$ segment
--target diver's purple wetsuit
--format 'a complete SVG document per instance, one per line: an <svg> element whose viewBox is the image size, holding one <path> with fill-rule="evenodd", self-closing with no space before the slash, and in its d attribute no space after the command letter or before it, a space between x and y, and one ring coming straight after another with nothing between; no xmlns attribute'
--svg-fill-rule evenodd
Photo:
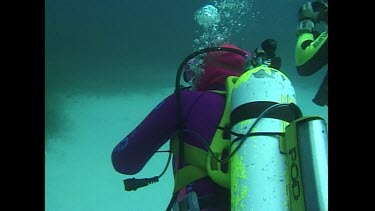
<svg viewBox="0 0 375 211"><path fill-rule="evenodd" d="M177 100L173 93L155 107L147 117L128 135L114 148L112 155L112 162L114 167L118 172L129 175L138 173L159 148L165 144L178 129ZM202 136L210 144L221 119L225 104L225 96L208 91L181 91L182 110L185 121L185 128L194 131ZM187 193L192 190L196 192L198 196L218 194L229 190L222 188L213 182L209 177L198 180L186 188ZM194 135L186 134L186 143L206 150L199 138Z"/></svg>
<svg viewBox="0 0 375 211"><path fill-rule="evenodd" d="M204 74L200 78L195 91L181 91L181 103L185 129L196 132L210 144L221 119L225 105L225 96L206 90L225 90L225 81L228 76L239 76L244 70L245 61L241 55L229 52L209 52L205 58ZM166 98L154 108L144 120L115 147L112 153L112 162L115 170L121 173L129 175L138 173L159 148L165 144L178 130L179 125L177 101L174 93ZM230 190L222 187L215 183L207 176L188 185L179 192L178 200L186 193L194 190L197 194L199 199L205 198L210 198L215 201L204 208L200 204L201 210L220 211L225 211L230 209L217 208L213 205L222 202L228 207L230 206ZM185 142L191 145L207 150L201 139L195 135L185 132L183 137ZM223 47L239 48L230 44L225 44ZM243 50L249 55L250 53ZM200 200L199 204L204 201Z"/></svg>

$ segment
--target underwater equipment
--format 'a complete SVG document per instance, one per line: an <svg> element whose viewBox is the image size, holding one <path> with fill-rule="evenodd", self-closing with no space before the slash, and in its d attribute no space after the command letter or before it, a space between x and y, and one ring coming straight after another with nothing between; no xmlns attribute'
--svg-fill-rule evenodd
<svg viewBox="0 0 375 211"><path fill-rule="evenodd" d="M207 166L208 175L221 186L231 188L231 211L246 210L283 210L300 211L309 210L312 204L318 204L318 210L325 210L328 205L327 193L328 189L328 172L324 169L327 164L327 156L317 157L329 152L323 150L327 142L324 129L325 120L319 117L303 117L302 113L296 104L294 89L289 80L282 72L266 65L260 65L254 68L250 68L250 57L245 53L234 48L212 47L194 52L184 59L180 65L176 76L175 93L178 107L179 129L175 135L180 138L186 133L190 132L198 137L207 148ZM180 84L185 66L192 58L211 51L230 51L244 56L247 70L239 77L231 76L227 78L227 100L229 108L230 122L224 127L218 127L217 131L221 131L223 136L231 140L222 148L229 147L230 151L226 154L221 153L218 157L217 153L225 150L215 149L215 138L211 144L197 134L185 129L180 91L187 88ZM128 179L125 185L132 185L124 190L133 190L158 181L168 167L171 157L171 149L170 151L166 168L159 176L145 179ZM183 163L185 144L178 144L178 152L179 166ZM175 203L178 192L174 192L166 210L171 211ZM223 173L221 165L227 165L229 170ZM218 164L216 169L210 169L213 164ZM323 168L322 172L314 168Z"/></svg>
<svg viewBox="0 0 375 211"><path fill-rule="evenodd" d="M168 152L169 154L168 158L167 163L162 172L157 176L156 176L149 178L143 178L139 179L135 178L125 179L123 181L125 190L128 191L134 191L138 189L139 188L144 187L148 185L159 181L159 179L166 171L169 165L171 159L171 155L170 151L157 151L158 153L163 152Z"/></svg>
<svg viewBox="0 0 375 211"><path fill-rule="evenodd" d="M175 203L175 204L172 209L172 211L199 211L201 210L199 204L198 197L196 193L197 192L191 191L184 196L179 203Z"/></svg>
<svg viewBox="0 0 375 211"><path fill-rule="evenodd" d="M262 42L261 46L262 48L268 56L269 57L271 58L276 56L275 52L277 48L277 43L274 39L270 38L271 39L267 39Z"/></svg>
<svg viewBox="0 0 375 211"><path fill-rule="evenodd" d="M183 78L184 82L185 82L191 85L193 82L194 78L198 76L200 74L196 71L202 71L200 70L199 70L202 63L202 59L192 58L186 64L183 69Z"/></svg>
<svg viewBox="0 0 375 211"><path fill-rule="evenodd" d="M281 67L281 57L277 56L276 55L277 43L274 39L270 38L263 41L261 45L261 48L256 48L252 53L251 57L250 62L252 66L251 68L253 68L257 67L261 65L265 65L273 68L279 70Z"/></svg>
<svg viewBox="0 0 375 211"><path fill-rule="evenodd" d="M298 209L292 209L295 202L289 198L293 192L291 184L295 175L295 169L291 170L289 163L293 162L287 158L287 142L285 129L288 124L298 121L302 118L302 113L296 105L294 90L288 78L278 70L263 64L247 71L243 75L239 77L230 76L227 80L227 90L231 87L228 83L233 83L232 87L236 87L238 93L237 97L235 89L227 92L232 94L232 101L251 100L253 96L253 102L249 102L238 105L238 108L233 108L234 102L231 103L232 107L231 111L230 122L232 129L229 133L232 139L231 148L231 153L226 156L217 157L213 149L213 142L208 149L208 156L207 167L208 173L212 179L220 185L225 187L229 184L220 184L226 182L225 176L230 175L230 188L232 192L232 210L237 210L245 207L249 209L253 208L256 210L268 206L267 209L272 210L305 210L305 206L299 206ZM224 164L228 162L231 169L230 174L218 171L211 173L209 167L213 159L219 163ZM255 141L268 143L268 146L264 145L262 151L260 145L257 150L256 148L246 147L246 142L251 142L251 138ZM257 172L249 168L249 178L243 180L245 169L238 166L255 167L257 160L260 167ZM309 136L313 136L319 134L320 130L308 130L304 135ZM179 86L180 75L177 73L176 84L176 96L179 92ZM315 197L315 202L320 200L320 204L327 205L321 201L328 201L323 197ZM305 173L303 177L305 181L315 180ZM323 190L329 190L323 181L319 186ZM247 55L243 55L248 66L251 60ZM311 153L306 159L311 160L315 159ZM323 172L326 176L323 180L328 181L328 172ZM327 158L323 158L319 161L327 163ZM295 128L295 124L290 124L289 128ZM241 154L245 158L236 160ZM196 56L204 51L193 53ZM292 143L297 143L297 138L293 141L289 140ZM246 134L242 133L248 128L250 128ZM303 149L305 145L303 143L299 145ZM261 182L263 184L263 188L258 187ZM320 210L325 210L326 206L322 206ZM191 59L191 57L187 57L185 62ZM238 178L235 179L236 169ZM242 90L238 89L242 83ZM181 102L178 96L176 101ZM223 136L229 132L223 132ZM217 173L220 176L212 176ZM219 165L218 170L223 166ZM178 115L183 115L180 111ZM249 125L253 119L251 127ZM274 144L269 144L272 140ZM247 162L252 162L249 166ZM265 166L269 168L265 171ZM220 128L222 131L226 128ZM322 141L326 143L327 139ZM180 67L184 65L184 61ZM293 138L289 135L289 139ZM182 148L179 152L183 152Z"/></svg>
<svg viewBox="0 0 375 211"><path fill-rule="evenodd" d="M328 139L327 126L325 120L318 116L309 116L307 117L302 117L294 121L286 127L285 135L286 141L286 148L288 157L289 195L290 203L289 201L291 211L308 211L312 210L323 211L328 211Z"/></svg>
<svg viewBox="0 0 375 211"><path fill-rule="evenodd" d="M184 69L183 76L184 81L188 83L194 78L195 74L194 69L193 71L194 65L194 61L193 59L189 61Z"/></svg>
<svg viewBox="0 0 375 211"><path fill-rule="evenodd" d="M239 77L234 83L232 94L230 121L233 132L241 134L259 134L251 136L246 135L246 139L239 142L234 143L237 137L232 136L232 151L238 147L238 151L232 158L230 163L231 187L231 198L232 210L287 210L288 199L287 186L287 173L286 156L282 148L285 140L282 134L285 130L285 126L300 116L301 113L288 105L296 103L294 89L289 80L283 73L278 70L263 65L249 70Z"/></svg>

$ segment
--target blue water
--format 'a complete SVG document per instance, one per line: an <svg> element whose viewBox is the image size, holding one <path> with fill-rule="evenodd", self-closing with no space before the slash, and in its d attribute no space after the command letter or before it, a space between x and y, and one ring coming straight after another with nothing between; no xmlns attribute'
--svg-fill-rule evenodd
<svg viewBox="0 0 375 211"><path fill-rule="evenodd" d="M45 21L46 43L46 120L45 177L45 207L47 211L83 211L164 210L171 196L173 180L170 167L159 182L132 192L124 191L122 180L131 176L121 175L113 169L110 158L113 147L128 133L165 97L173 92L176 72L179 65L186 56L195 50L194 40L202 36L202 30L194 19L195 12L204 5L216 3L212 1L193 0L185 1L132 1L111 0L107 1L91 0L46 0ZM286 0L256 0L246 2L251 6L239 21L244 26L239 32L235 32L227 39L250 52L266 38L275 38L278 42L277 54L282 57L282 70L292 82L296 91L297 103L305 115L320 115L328 121L327 107L319 107L311 102L327 69L327 66L313 76L301 77L296 74L294 59L296 13L300 5L306 1ZM139 178L156 176L161 172L167 159L166 154L156 154L139 174L133 176ZM217 1L219 5L225 1Z"/></svg>

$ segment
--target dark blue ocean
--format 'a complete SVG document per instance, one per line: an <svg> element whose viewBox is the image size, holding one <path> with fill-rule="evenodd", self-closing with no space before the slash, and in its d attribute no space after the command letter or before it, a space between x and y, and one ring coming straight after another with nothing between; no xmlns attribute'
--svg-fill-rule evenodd
<svg viewBox="0 0 375 211"><path fill-rule="evenodd" d="M314 75L306 77L297 76L294 59L294 52L296 40L297 10L306 1L298 0L227 0L219 1L202 0L176 1L168 0L158 1L98 0L45 0L45 83L46 87L45 110L46 125L45 132L45 211L104 211L165 210L172 193L173 183L172 173L170 168L159 182L133 192L125 192L122 180L133 176L121 175L114 170L111 163L111 153L116 144L135 127L160 101L173 92L177 69L184 58L194 51L204 46L204 41L210 41L211 37L204 37L206 31L195 19L196 12L204 6L212 5L219 9L220 24L216 33L225 40L251 52L260 45L264 39L273 38L278 42L278 48L276 52L282 59L281 71L289 78L295 89L297 103L305 115L321 115L328 123L328 108L315 105L312 100L327 70L327 66ZM160 174L167 160L167 154L156 154L141 172L133 177L150 177Z"/></svg>

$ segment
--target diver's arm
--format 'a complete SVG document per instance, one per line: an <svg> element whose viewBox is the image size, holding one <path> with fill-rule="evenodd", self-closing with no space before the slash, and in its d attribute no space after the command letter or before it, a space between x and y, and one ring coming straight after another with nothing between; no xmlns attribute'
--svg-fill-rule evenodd
<svg viewBox="0 0 375 211"><path fill-rule="evenodd" d="M320 34L315 40L313 32L305 32L298 35L297 42L295 50L295 60L297 68L298 74L302 76L308 76L313 74L319 70L328 63L328 32L326 31Z"/></svg>
<svg viewBox="0 0 375 211"><path fill-rule="evenodd" d="M319 70L325 65L328 64L328 4L324 2L320 1L315 1L313 2L307 2L301 6L298 12L297 40L295 51L295 60L298 74L302 76L308 76L313 74ZM315 28L317 23L322 23L326 24L327 30L319 34Z"/></svg>
<svg viewBox="0 0 375 211"><path fill-rule="evenodd" d="M177 112L176 99L174 95L171 95L157 105L142 122L117 145L112 152L112 163L115 170L123 174L132 175L138 173L159 148L165 144L177 129Z"/></svg>

